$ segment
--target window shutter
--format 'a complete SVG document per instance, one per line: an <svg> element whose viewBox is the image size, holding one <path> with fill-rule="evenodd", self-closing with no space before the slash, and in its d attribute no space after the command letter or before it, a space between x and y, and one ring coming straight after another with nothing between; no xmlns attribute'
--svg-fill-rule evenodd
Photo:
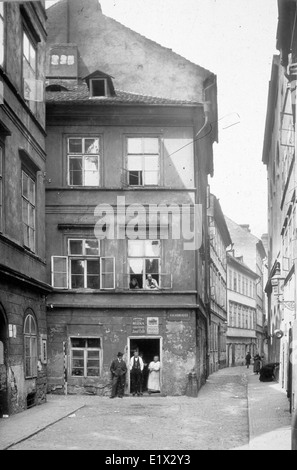
<svg viewBox="0 0 297 470"><path fill-rule="evenodd" d="M101 289L115 289L115 258L113 257L101 257L100 260L100 285Z"/></svg>
<svg viewBox="0 0 297 470"><path fill-rule="evenodd" d="M54 288L61 289L67 289L68 287L68 257L66 256L52 256L51 261L51 271L52 285Z"/></svg>

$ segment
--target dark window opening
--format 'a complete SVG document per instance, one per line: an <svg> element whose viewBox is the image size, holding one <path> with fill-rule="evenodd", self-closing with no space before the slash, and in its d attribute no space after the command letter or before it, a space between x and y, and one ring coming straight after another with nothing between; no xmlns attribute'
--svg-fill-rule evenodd
<svg viewBox="0 0 297 470"><path fill-rule="evenodd" d="M32 408L34 406L36 406L36 393L29 393L27 396L27 409Z"/></svg>
<svg viewBox="0 0 297 470"><path fill-rule="evenodd" d="M57 84L51 84L53 85L49 85L46 87L46 91L55 92L63 91L67 91L69 90L65 87L61 85Z"/></svg>
<svg viewBox="0 0 297 470"><path fill-rule="evenodd" d="M138 186L142 186L143 184L142 171L129 171L129 185L134 186L132 185Z"/></svg>
<svg viewBox="0 0 297 470"><path fill-rule="evenodd" d="M94 80L91 80L91 94L93 97L100 96L106 96L106 81L103 79L98 79Z"/></svg>

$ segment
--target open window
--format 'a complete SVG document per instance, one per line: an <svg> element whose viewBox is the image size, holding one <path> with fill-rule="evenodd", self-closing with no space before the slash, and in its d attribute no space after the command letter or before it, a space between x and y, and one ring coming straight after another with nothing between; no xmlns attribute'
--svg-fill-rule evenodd
<svg viewBox="0 0 297 470"><path fill-rule="evenodd" d="M152 287L158 288L160 284L160 263L161 249L160 240L128 240L128 249L129 289L144 289L149 288L149 279L152 279Z"/></svg>
<svg viewBox="0 0 297 470"><path fill-rule="evenodd" d="M112 257L104 257L100 256L100 245L98 239L68 239L68 256L52 256L51 267L52 286L58 289L92 289L96 290L115 289L115 259Z"/></svg>

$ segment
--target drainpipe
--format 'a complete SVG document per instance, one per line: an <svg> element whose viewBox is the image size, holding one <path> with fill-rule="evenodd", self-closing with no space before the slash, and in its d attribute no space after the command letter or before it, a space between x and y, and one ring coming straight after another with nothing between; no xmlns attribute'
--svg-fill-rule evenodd
<svg viewBox="0 0 297 470"><path fill-rule="evenodd" d="M204 113L204 122L202 126L196 133L194 139L196 140L199 136L203 139L203 132L206 128L209 122L211 103L210 101L206 101L203 103ZM205 379L207 378L209 370L208 346L209 318L209 308L208 304L205 305L206 313L202 312L205 319L206 333L206 375ZM195 158L195 171L196 175L195 182L196 186L195 199L195 204L201 203L199 196L199 188L200 186L199 181L200 173L199 156L197 150L197 158ZM198 272L199 264L198 249L195 252L196 276L197 297L196 305L199 305L199 285ZM208 265L207 257L208 255L208 248L209 247L205 246L205 263L207 269ZM207 285L207 280L209 276L206 268L205 279L205 284L204 289ZM205 229L208 234L207 217L206 220L206 225ZM197 317L196 319L196 335L197 333ZM208 237L202 241L205 243ZM198 145L196 142L196 149Z"/></svg>

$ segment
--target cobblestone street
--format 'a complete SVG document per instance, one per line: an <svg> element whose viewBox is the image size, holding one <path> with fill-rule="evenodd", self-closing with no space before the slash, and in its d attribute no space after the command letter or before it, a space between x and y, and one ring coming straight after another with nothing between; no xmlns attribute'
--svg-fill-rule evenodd
<svg viewBox="0 0 297 470"><path fill-rule="evenodd" d="M180 397L126 397L122 399L109 400L108 398L94 397L68 396L65 400L70 400L78 406L83 403L83 408L54 424L25 441L12 447L12 449L122 449L135 449L135 441L138 449L228 449L242 446L248 443L247 381L243 367L224 370L212 375L200 392L198 398ZM25 413L42 411L43 407L38 407ZM64 400L64 397L51 397L50 400Z"/></svg>

